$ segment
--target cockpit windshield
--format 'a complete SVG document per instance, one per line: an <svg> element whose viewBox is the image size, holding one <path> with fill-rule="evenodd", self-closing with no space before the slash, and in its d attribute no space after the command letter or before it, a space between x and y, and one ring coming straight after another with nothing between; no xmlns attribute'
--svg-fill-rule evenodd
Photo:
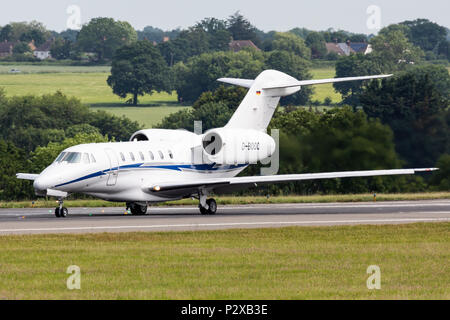
<svg viewBox="0 0 450 320"><path fill-rule="evenodd" d="M78 152L68 152L63 156L62 156L58 162L76 163L80 163L81 161L81 156L82 154Z"/></svg>
<svg viewBox="0 0 450 320"><path fill-rule="evenodd" d="M57 162L61 162L62 158L66 155L67 152L62 152L62 154L61 152L57 158L56 158L54 162L56 163Z"/></svg>
<svg viewBox="0 0 450 320"><path fill-rule="evenodd" d="M63 152L55 159L54 163L64 163L62 162L70 163L81 163L81 162L85 164L95 163L96 162L94 157L93 154L76 152Z"/></svg>

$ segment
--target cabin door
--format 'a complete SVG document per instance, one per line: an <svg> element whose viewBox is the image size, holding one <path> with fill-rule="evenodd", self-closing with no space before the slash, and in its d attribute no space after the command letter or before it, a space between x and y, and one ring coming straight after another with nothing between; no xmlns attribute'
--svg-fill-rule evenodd
<svg viewBox="0 0 450 320"><path fill-rule="evenodd" d="M109 161L110 168L107 174L108 176L106 185L109 186L114 186L116 185L119 169L119 163L118 158L114 150L110 149L105 149L105 151L108 157Z"/></svg>

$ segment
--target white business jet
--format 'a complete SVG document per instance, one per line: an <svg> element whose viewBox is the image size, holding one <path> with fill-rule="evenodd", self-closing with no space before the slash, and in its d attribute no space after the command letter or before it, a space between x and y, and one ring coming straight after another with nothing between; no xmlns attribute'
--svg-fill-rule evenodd
<svg viewBox="0 0 450 320"><path fill-rule="evenodd" d="M347 81L365 80L389 77L391 75L383 75L300 81L284 73L273 70L265 70L255 80L222 78L217 81L249 88L247 94L227 124L221 128L212 129L202 134L197 134L183 130L148 129L139 131L133 134L129 142L99 143L77 145L66 149L41 174L30 174L18 173L16 178L34 180L34 187L37 195L58 197L59 205L55 210L56 217L65 217L69 214L67 208L63 206L63 200L71 193L82 193L110 201L125 202L132 213L137 215L146 214L148 203L175 200L192 197L199 199L199 209L202 214L215 214L217 209L216 200L207 197L212 193L219 194L259 184L318 179L413 174L419 171L432 171L436 168L358 171L235 177L250 164L260 162L271 157L276 149L275 141L266 131L280 98L298 92L302 86Z"/></svg>

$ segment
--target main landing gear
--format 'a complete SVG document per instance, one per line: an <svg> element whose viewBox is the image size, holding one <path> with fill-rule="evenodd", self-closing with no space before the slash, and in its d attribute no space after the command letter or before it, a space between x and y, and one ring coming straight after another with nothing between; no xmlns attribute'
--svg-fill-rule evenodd
<svg viewBox="0 0 450 320"><path fill-rule="evenodd" d="M59 205L59 206L55 208L55 216L59 218L59 217L63 217L63 218L67 217L68 213L68 209L65 207L63 207L63 203L64 201L62 198L58 199Z"/></svg>
<svg viewBox="0 0 450 320"><path fill-rule="evenodd" d="M217 204L215 200L213 198L207 199L207 194L203 192L199 192L199 201L200 199L199 208L202 215L213 215L216 213L217 209Z"/></svg>
<svg viewBox="0 0 450 320"><path fill-rule="evenodd" d="M147 212L147 204L131 203L126 203L127 209L131 209L130 210L133 215L145 215Z"/></svg>

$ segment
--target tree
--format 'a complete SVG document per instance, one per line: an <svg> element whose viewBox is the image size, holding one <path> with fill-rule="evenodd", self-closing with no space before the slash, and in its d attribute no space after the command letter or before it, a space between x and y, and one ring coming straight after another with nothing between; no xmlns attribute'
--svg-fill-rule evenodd
<svg viewBox="0 0 450 320"><path fill-rule="evenodd" d="M405 69L407 65L419 63L423 56L422 50L411 43L409 41L405 34L400 30L386 30L382 29L378 36L373 37L370 42L371 42L373 50L373 54L378 56L385 65L385 68L392 71Z"/></svg>
<svg viewBox="0 0 450 320"><path fill-rule="evenodd" d="M13 49L13 54L17 55L21 54L25 54L27 53L31 54L31 49L27 42L21 42L17 44L16 44Z"/></svg>
<svg viewBox="0 0 450 320"><path fill-rule="evenodd" d="M8 25L8 36L4 39L12 42L17 41L30 42L34 40L35 44L38 46L42 44L49 38L50 38L51 34L45 27L42 23L35 21L28 22L13 22Z"/></svg>
<svg viewBox="0 0 450 320"><path fill-rule="evenodd" d="M177 38L168 42L164 42L158 45L159 50L169 66L171 67L175 64L180 61L187 61L188 58L202 54L210 51L210 46L209 37L207 33L202 29L193 27L188 30L181 31Z"/></svg>
<svg viewBox="0 0 450 320"><path fill-rule="evenodd" d="M370 119L362 112L353 112L350 108L336 108L323 113L310 112L300 108L290 112L278 112L270 124L270 128L280 128L280 173L319 172L326 172L352 170L367 170L391 168L399 167L400 163L395 151L392 132L388 126L381 124L379 120ZM281 189L288 193L304 193L329 192L354 193L375 191L384 191L392 187L391 179L371 178L361 179L342 179L307 181L301 183L289 184Z"/></svg>
<svg viewBox="0 0 450 320"><path fill-rule="evenodd" d="M450 113L448 109L449 99L442 95L433 78L440 78L442 74L436 74L436 69L423 67L420 72L414 70L401 73L392 78L385 79L381 82L371 82L364 90L360 97L364 110L370 118L378 118L385 124L389 125L394 133L396 149L400 156L407 161L408 166L412 167L433 166L440 155L444 153L450 153L450 136L449 131ZM447 82L449 76L447 72Z"/></svg>
<svg viewBox="0 0 450 320"><path fill-rule="evenodd" d="M225 86L221 85L217 90L204 92L195 102L192 109L187 110L185 109L165 117L157 127L162 128L178 129L183 128L192 131L194 130L194 121L202 121L202 127L203 131L213 128L222 127L228 122L232 115L239 105L247 92L247 89L241 87L231 86Z"/></svg>
<svg viewBox="0 0 450 320"><path fill-rule="evenodd" d="M286 32L287 33L277 32L274 37L274 39L272 42L272 50L281 50L288 51L297 55L305 59L311 59L311 51L306 45L304 40L298 36L292 33Z"/></svg>
<svg viewBox="0 0 450 320"><path fill-rule="evenodd" d="M118 48L124 45L128 45L136 41L137 41L137 33L128 22L116 21L111 18L94 18L87 24L83 26L78 35L77 42L78 44L83 50L96 53L98 62L106 59L111 59Z"/></svg>
<svg viewBox="0 0 450 320"><path fill-rule="evenodd" d="M181 32L180 28L169 31L163 31L162 29L151 26L146 26L142 31L138 31L138 40L147 40L152 42L154 41L158 43L159 43L163 42L164 38L164 37L168 37L170 40L174 40L179 34Z"/></svg>
<svg viewBox="0 0 450 320"><path fill-rule="evenodd" d="M9 24L8 24L1 28L0 35L0 42L8 41L12 41L12 26Z"/></svg>
<svg viewBox="0 0 450 320"><path fill-rule="evenodd" d="M314 31L304 28L298 28L298 27L288 31L291 33L295 34L303 39L306 39L309 33Z"/></svg>
<svg viewBox="0 0 450 320"><path fill-rule="evenodd" d="M312 58L324 58L327 53L326 45L325 40L322 34L317 32L310 32L307 37L305 41L306 45L311 49L311 52Z"/></svg>
<svg viewBox="0 0 450 320"><path fill-rule="evenodd" d="M46 32L42 31L43 30L35 29L34 28L25 32L20 36L19 40L23 42L29 42L27 43L34 41L35 46L39 46L46 42Z"/></svg>
<svg viewBox="0 0 450 320"><path fill-rule="evenodd" d="M144 95L145 93L150 94L154 91L160 91L165 90L170 93L168 80L168 70L167 65L160 53L150 42L145 41L138 41L130 45L121 48L117 50L112 62L111 74L107 80L108 85L112 88L114 93L120 97L125 99L128 94L132 94L133 97L132 104L137 106L138 100L138 96Z"/></svg>
<svg viewBox="0 0 450 320"><path fill-rule="evenodd" d="M446 191L450 190L450 154L443 154L438 160L436 164L436 167L440 169L439 170L434 172L430 180L430 184L437 190Z"/></svg>
<svg viewBox="0 0 450 320"><path fill-rule="evenodd" d="M233 40L251 40L256 46L260 46L260 41L257 35L257 29L238 11L230 16L227 21L228 29L232 36Z"/></svg>
<svg viewBox="0 0 450 320"><path fill-rule="evenodd" d="M78 40L77 39L79 32L78 30L68 29L59 33L58 37L70 42L74 43Z"/></svg>
<svg viewBox="0 0 450 320"><path fill-rule="evenodd" d="M203 92L214 90L220 85L216 80L221 77L232 77L252 79L256 77L260 72L264 70L264 58L261 52L242 50L236 53L228 51L226 52L218 52L206 53L190 58L186 64L180 63L174 66L173 72L176 78L175 86L179 99L185 102L194 102Z"/></svg>
<svg viewBox="0 0 450 320"><path fill-rule="evenodd" d="M0 139L11 142L19 148L27 152L33 151L37 146L44 146L51 142L62 142L66 137L71 135L75 125L79 125L88 124L98 129L102 135L108 135L109 139L124 140L128 140L132 133L140 129L139 124L124 117L120 118L102 111L92 112L76 98L69 98L58 91L57 93L40 96L17 96L10 98L4 98L0 93Z"/></svg>
<svg viewBox="0 0 450 320"><path fill-rule="evenodd" d="M311 79L312 77L309 71L310 64L308 60L304 59L297 55L291 52L278 50L267 53L266 64L266 68L273 69L286 73L299 80ZM310 86L303 86L301 90L293 95L285 97L281 99L281 104L286 105L304 105L310 100L313 90Z"/></svg>
<svg viewBox="0 0 450 320"><path fill-rule="evenodd" d="M33 197L34 193L32 186L28 181L20 180L16 178L16 173L21 172L29 172L29 167L27 161L27 153L23 150L17 147L12 143L0 139L0 166L2 169L0 172L0 200L14 200Z"/></svg>
<svg viewBox="0 0 450 320"><path fill-rule="evenodd" d="M228 50L229 45L231 38L231 33L227 30L226 25L226 21L213 18L205 18L196 24L195 27L196 29L200 29L207 33L208 37L209 46L210 50L215 51L223 51Z"/></svg>
<svg viewBox="0 0 450 320"><path fill-rule="evenodd" d="M357 54L352 54L348 56L343 56L338 59L336 63L336 77L346 77L381 74L387 71L382 60L380 60L377 56L369 54L365 55L359 53ZM350 81L348 82L333 83L334 89L342 95L344 103L349 105L356 106L359 104L359 95L361 92L365 81Z"/></svg>
<svg viewBox="0 0 450 320"><path fill-rule="evenodd" d="M409 68L420 61L423 53L420 49L411 44L406 37L403 30L405 27L394 25L381 30L378 36L373 37L371 41L373 48L373 52L366 55L359 53L341 57L336 64L336 77L345 77L367 75L372 75L384 73L391 73ZM356 106L359 104L359 96L362 90L362 86L367 82L358 81L348 82L334 83L333 86L343 97L344 103Z"/></svg>
<svg viewBox="0 0 450 320"><path fill-rule="evenodd" d="M55 40L51 46L51 56L57 60L68 59L72 56L71 55L73 49L73 45L70 41L59 38Z"/></svg>
<svg viewBox="0 0 450 320"><path fill-rule="evenodd" d="M426 19L417 19L412 21L405 21L399 24L407 27L407 32L406 34L411 42L425 51L436 51L439 44L446 41L447 32L446 28L437 24Z"/></svg>

